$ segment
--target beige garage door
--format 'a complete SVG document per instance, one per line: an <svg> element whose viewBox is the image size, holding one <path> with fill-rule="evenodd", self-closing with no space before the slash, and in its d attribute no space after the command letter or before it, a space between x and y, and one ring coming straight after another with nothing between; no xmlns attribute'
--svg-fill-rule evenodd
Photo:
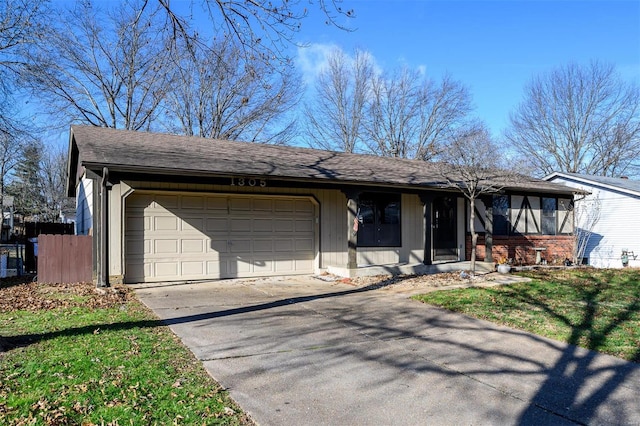
<svg viewBox="0 0 640 426"><path fill-rule="evenodd" d="M309 198L295 197L283 197L150 193L134 194L126 199L125 250L126 267L125 276L127 282L152 282L226 278L313 273L315 254L315 222L314 205Z"/></svg>

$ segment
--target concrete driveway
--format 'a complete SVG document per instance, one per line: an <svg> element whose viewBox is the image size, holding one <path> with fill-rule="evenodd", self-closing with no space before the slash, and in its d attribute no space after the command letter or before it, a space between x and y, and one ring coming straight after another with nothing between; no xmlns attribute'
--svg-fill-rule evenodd
<svg viewBox="0 0 640 426"><path fill-rule="evenodd" d="M317 424L388 425L607 424L640 424L640 365L578 348L509 328L498 326L409 300L407 296L307 277L222 281L196 284L135 286L138 297L161 317L203 363L208 371L259 425Z"/></svg>

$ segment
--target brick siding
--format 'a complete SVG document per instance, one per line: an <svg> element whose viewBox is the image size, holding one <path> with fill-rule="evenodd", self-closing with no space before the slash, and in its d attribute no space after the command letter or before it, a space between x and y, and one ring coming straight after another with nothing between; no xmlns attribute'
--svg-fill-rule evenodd
<svg viewBox="0 0 640 426"><path fill-rule="evenodd" d="M541 258L546 260L550 264L562 264L565 259L572 259L574 239L573 235L513 235L511 236L493 236L492 262L497 262L500 258L505 257L512 260L512 264L517 265L530 265L535 264L536 258L536 252L533 248L542 247L547 249L541 252ZM485 239L484 234L480 233L478 237L477 254L477 260L489 260L485 258ZM471 248L471 234L466 234L466 260L470 260Z"/></svg>

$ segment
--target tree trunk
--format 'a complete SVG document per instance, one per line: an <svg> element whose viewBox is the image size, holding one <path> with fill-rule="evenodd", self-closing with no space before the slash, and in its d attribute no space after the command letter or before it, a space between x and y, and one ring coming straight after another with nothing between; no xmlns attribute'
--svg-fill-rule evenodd
<svg viewBox="0 0 640 426"><path fill-rule="evenodd" d="M469 226L470 224L471 242L471 252L470 263L471 275L475 274L476 252L476 248L478 236L475 230L475 197L469 198L470 204L470 221Z"/></svg>

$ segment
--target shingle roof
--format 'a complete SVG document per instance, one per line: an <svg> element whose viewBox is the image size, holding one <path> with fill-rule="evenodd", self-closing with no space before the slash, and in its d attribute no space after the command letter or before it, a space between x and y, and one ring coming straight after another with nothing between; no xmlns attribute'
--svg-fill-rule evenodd
<svg viewBox="0 0 640 426"><path fill-rule="evenodd" d="M636 193L640 196L640 181L624 178L608 177L574 173L557 172L551 174L543 179L550 179L554 177L566 177L571 178L574 180L616 188L623 191L627 191Z"/></svg>
<svg viewBox="0 0 640 426"><path fill-rule="evenodd" d="M221 176L245 175L308 181L326 181L354 184L367 184L430 188L441 188L445 186L441 170L447 166L442 163L327 151L305 148L219 140L155 133L120 130L88 126L71 126L70 149L77 148L77 163L97 171L106 166L112 171L170 174ZM537 179L523 177L521 181L508 185L508 189L569 194L574 190L565 186Z"/></svg>

